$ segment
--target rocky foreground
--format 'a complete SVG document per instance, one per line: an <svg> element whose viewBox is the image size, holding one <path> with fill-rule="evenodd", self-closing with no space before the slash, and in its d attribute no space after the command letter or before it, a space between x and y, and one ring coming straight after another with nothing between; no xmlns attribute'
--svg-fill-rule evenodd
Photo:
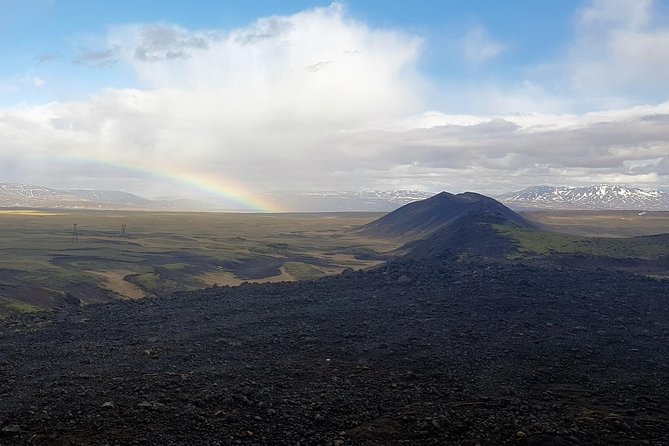
<svg viewBox="0 0 669 446"><path fill-rule="evenodd" d="M669 282L618 273L479 263L395 263L388 269L300 283L216 288L167 298L97 305L20 317L0 322L0 443L10 445L177 445L277 444L324 445L373 444L458 445L669 445Z"/></svg>

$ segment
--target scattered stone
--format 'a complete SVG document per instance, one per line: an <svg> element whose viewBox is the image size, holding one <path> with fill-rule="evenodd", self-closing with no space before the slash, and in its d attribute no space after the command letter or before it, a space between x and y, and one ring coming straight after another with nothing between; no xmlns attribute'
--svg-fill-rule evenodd
<svg viewBox="0 0 669 446"><path fill-rule="evenodd" d="M21 429L19 425L17 424L11 424L4 426L0 431L3 435L9 436L14 435L21 433Z"/></svg>
<svg viewBox="0 0 669 446"><path fill-rule="evenodd" d="M397 283L401 285L408 284L412 282L412 279L408 276L404 274L403 274L399 276L397 280Z"/></svg>
<svg viewBox="0 0 669 446"><path fill-rule="evenodd" d="M0 323L0 416L2 445L55 444L64 441L95 445L231 444L268 445L277 439L292 445L390 444L410 446L448 444L491 446L572 446L614 437L619 444L666 444L669 437L664 408L669 407L666 364L669 309L666 304L669 283L615 272L544 268L525 265L455 262L433 264L396 262L391 270L358 271L346 279L329 277L311 282L225 287L147 300L68 308L37 318L26 314ZM412 279L401 287L396 283L401 274ZM144 349L156 356L148 361Z"/></svg>

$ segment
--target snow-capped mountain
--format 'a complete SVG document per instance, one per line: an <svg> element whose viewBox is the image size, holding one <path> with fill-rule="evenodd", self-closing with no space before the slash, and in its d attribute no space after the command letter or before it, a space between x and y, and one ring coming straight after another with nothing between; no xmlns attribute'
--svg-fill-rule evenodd
<svg viewBox="0 0 669 446"><path fill-rule="evenodd" d="M7 183L0 183L0 207L35 208L99 209L202 209L210 207L207 203L198 202L194 200L152 200L125 192L105 190L59 190L41 186Z"/></svg>
<svg viewBox="0 0 669 446"><path fill-rule="evenodd" d="M275 192L266 194L267 198L279 204L284 209L294 211L348 212L349 211L389 212L411 202L425 199L435 195L434 193L408 190L370 190L366 191L319 191L299 192L291 191Z"/></svg>
<svg viewBox="0 0 669 446"><path fill-rule="evenodd" d="M656 190L647 190L616 185L598 185L594 186L573 187L563 186L558 187L546 186L533 186L522 190L501 195L496 197L508 206L519 208L579 209L604 209L669 211L669 193Z"/></svg>
<svg viewBox="0 0 669 446"><path fill-rule="evenodd" d="M121 205L126 205L130 207L150 207L154 204L152 200L129 193L110 190L92 190L78 189L76 190L68 190L67 193L74 195L78 198L97 203L113 203Z"/></svg>
<svg viewBox="0 0 669 446"><path fill-rule="evenodd" d="M40 186L5 183L0 183L0 207L35 208L104 209L155 209L178 210L224 210L230 207L223 202L219 203L214 199L204 201L180 199L163 199L153 200L125 192L106 190L60 190ZM285 211L324 211L341 212L352 211L385 212L394 210L405 204L431 197L435 193L407 190L395 190L391 191L360 191L278 192L265 194L265 197Z"/></svg>
<svg viewBox="0 0 669 446"><path fill-rule="evenodd" d="M73 194L63 191L40 186L8 183L0 184L0 206L5 207L80 207L86 200Z"/></svg>

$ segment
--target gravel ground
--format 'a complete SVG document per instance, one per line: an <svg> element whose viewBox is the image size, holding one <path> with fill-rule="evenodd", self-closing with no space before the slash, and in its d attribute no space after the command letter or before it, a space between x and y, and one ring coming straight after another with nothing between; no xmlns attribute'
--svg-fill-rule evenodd
<svg viewBox="0 0 669 446"><path fill-rule="evenodd" d="M107 445L272 445L276 444L305 445L669 445L669 282L621 273L499 263L406 262L378 271L356 272L309 282L221 287L162 298L65 308L53 312L19 316L0 322L0 444Z"/></svg>

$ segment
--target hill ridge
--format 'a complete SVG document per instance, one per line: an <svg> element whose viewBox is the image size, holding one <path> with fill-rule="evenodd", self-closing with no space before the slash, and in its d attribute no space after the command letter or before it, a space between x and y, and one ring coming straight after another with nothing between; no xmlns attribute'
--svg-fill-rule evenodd
<svg viewBox="0 0 669 446"><path fill-rule="evenodd" d="M531 186L519 191L509 192L496 198L508 205L516 207L558 209L607 209L630 210L669 210L669 193L656 190L648 190L620 185L602 184L590 186Z"/></svg>
<svg viewBox="0 0 669 446"><path fill-rule="evenodd" d="M534 227L534 225L495 199L473 192L454 194L444 191L427 199L410 203L358 229L360 232L379 237L390 237L414 239L421 239L425 238L470 214L485 215L500 215L504 220L522 227Z"/></svg>

